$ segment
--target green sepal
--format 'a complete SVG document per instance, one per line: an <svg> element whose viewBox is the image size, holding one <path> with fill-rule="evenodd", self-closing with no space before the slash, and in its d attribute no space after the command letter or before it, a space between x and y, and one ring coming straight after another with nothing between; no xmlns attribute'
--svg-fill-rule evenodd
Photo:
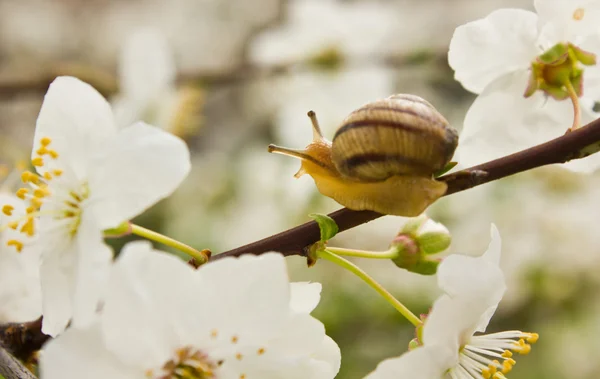
<svg viewBox="0 0 600 379"><path fill-rule="evenodd" d="M428 232L420 234L417 238L417 242L422 253L426 255L431 255L440 253L446 250L450 245L452 239L450 233L444 233L435 231L433 232Z"/></svg>
<svg viewBox="0 0 600 379"><path fill-rule="evenodd" d="M570 43L569 42L569 47L571 52L575 55L576 59L582 64L588 66L595 65L597 60L596 59L596 54L585 51L578 47Z"/></svg>
<svg viewBox="0 0 600 379"><path fill-rule="evenodd" d="M324 242L334 237L338 232L339 228L335 221L330 217L326 215L314 213L308 216L313 219L319 225L320 233L320 241Z"/></svg>
<svg viewBox="0 0 600 379"><path fill-rule="evenodd" d="M559 65L563 63L567 60L569 51L568 50L568 45L562 43L558 43L537 57L537 61L543 64L548 65Z"/></svg>
<svg viewBox="0 0 600 379"><path fill-rule="evenodd" d="M434 275L437 273L437 269L440 263L440 261L436 260L422 260L412 267L409 271L423 275Z"/></svg>
<svg viewBox="0 0 600 379"><path fill-rule="evenodd" d="M441 176L448 172L458 164L458 162L450 161L452 162L447 163L443 168L434 173L434 178L440 177Z"/></svg>
<svg viewBox="0 0 600 379"><path fill-rule="evenodd" d="M414 338L409 342L408 346L408 350L411 351L421 346L423 346L419 343L418 338Z"/></svg>

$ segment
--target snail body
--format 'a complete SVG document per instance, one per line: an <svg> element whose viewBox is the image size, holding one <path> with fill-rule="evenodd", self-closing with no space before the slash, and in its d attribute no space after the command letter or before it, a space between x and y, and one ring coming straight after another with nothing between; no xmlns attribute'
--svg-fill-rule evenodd
<svg viewBox="0 0 600 379"><path fill-rule="evenodd" d="M350 114L337 130L331 142L323 137L316 116L312 111L308 113L313 125L313 141L303 150L296 150L270 145L268 151L301 158L301 168L294 176L299 177L304 174L312 176L319 191L324 195L353 210L370 210L385 214L405 216L416 216L423 212L427 207L446 192L447 184L433 179L434 173L443 169L451 159L458 143L458 134L432 105L418 96L399 94L364 105Z"/></svg>

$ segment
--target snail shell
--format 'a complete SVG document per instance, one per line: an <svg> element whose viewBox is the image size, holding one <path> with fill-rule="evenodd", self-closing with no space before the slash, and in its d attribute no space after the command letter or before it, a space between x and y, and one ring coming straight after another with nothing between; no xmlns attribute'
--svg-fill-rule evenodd
<svg viewBox="0 0 600 379"><path fill-rule="evenodd" d="M444 168L451 159L458 142L458 135L455 129L451 128L445 118L428 102L417 96L400 94L364 105L350 114L343 122L334 135L332 150L332 159L338 171L344 176L366 181L380 181L394 175L430 175Z"/></svg>
<svg viewBox="0 0 600 379"><path fill-rule="evenodd" d="M320 192L347 207L356 210L372 210L380 213L405 216L416 216L425 210L427 206L445 193L447 185L434 179L433 174L445 167L452 157L458 143L458 134L432 105L418 96L399 94L367 104L351 113L337 130L331 143L323 137L314 112L309 112L313 127L313 141L303 150L296 150L270 145L268 151L296 157L302 160L301 169L294 175L298 177L306 173L312 176Z"/></svg>

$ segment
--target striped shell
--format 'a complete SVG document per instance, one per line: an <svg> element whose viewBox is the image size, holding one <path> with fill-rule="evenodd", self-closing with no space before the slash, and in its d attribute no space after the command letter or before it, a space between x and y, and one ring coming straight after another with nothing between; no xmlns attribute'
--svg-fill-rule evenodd
<svg viewBox="0 0 600 379"><path fill-rule="evenodd" d="M447 121L431 104L418 96L403 94L399 94L367 104L353 112L345 119L333 138L332 159L337 170L344 176L364 181L381 181L396 175L413 175L430 177L435 172L445 167L452 157L458 142L458 132L450 126Z"/></svg>

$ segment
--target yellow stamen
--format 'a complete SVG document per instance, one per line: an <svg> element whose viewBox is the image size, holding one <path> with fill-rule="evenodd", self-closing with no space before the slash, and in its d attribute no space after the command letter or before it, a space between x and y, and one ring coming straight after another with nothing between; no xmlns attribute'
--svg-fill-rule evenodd
<svg viewBox="0 0 600 379"><path fill-rule="evenodd" d="M513 355L511 351L507 350L505 350L503 354L501 356L504 358L511 358Z"/></svg>
<svg viewBox="0 0 600 379"><path fill-rule="evenodd" d="M504 361L502 365L502 372L503 374L507 374L511 371L513 367L516 363L516 361L512 359L508 359Z"/></svg>
<svg viewBox="0 0 600 379"><path fill-rule="evenodd" d="M61 175L62 175L63 171L59 169L54 169L52 172L53 175L57 177Z"/></svg>
<svg viewBox="0 0 600 379"><path fill-rule="evenodd" d="M23 243L17 240L12 239L7 242L7 246L13 246L16 248L17 252L21 252L23 248Z"/></svg>
<svg viewBox="0 0 600 379"><path fill-rule="evenodd" d="M537 333L529 333L529 336L527 338L527 342L531 343L532 344L537 342L539 338L539 334Z"/></svg>
<svg viewBox="0 0 600 379"><path fill-rule="evenodd" d="M520 339L519 341L515 343L515 347L512 350L522 355L524 355L528 354L531 350L531 345L527 344L524 339Z"/></svg>
<svg viewBox="0 0 600 379"><path fill-rule="evenodd" d="M34 234L34 218L32 217L28 217L27 220L20 230L21 232L26 234L29 236L33 236Z"/></svg>
<svg viewBox="0 0 600 379"><path fill-rule="evenodd" d="M51 158L55 159L58 158L59 154L55 151L50 149L49 148L48 153L51 157Z"/></svg>
<svg viewBox="0 0 600 379"><path fill-rule="evenodd" d="M572 16L573 19L577 21L581 21L584 17L585 13L585 10L582 8L577 8L574 12Z"/></svg>
<svg viewBox="0 0 600 379"><path fill-rule="evenodd" d="M48 181L52 179L52 176L50 172L45 172L43 175L44 179L46 179Z"/></svg>
<svg viewBox="0 0 600 379"><path fill-rule="evenodd" d="M26 209L26 213L29 214L30 214L36 211L36 208L32 206L30 206Z"/></svg>
<svg viewBox="0 0 600 379"><path fill-rule="evenodd" d="M10 222L6 225L9 227L14 230L16 230L18 228L19 222L20 221L16 220L11 222Z"/></svg>
<svg viewBox="0 0 600 379"><path fill-rule="evenodd" d="M18 191L17 189L16 196L19 198L23 200L25 200L26 195L29 193L29 189L27 188L20 188Z"/></svg>
<svg viewBox="0 0 600 379"><path fill-rule="evenodd" d="M6 215L8 216L12 216L12 212L14 209L15 208L11 205L7 205L9 204L2 206L2 212Z"/></svg>
<svg viewBox="0 0 600 379"><path fill-rule="evenodd" d="M48 153L48 150L44 147L43 146L39 148L36 152L37 155L42 156Z"/></svg>
<svg viewBox="0 0 600 379"><path fill-rule="evenodd" d="M49 145L51 142L52 141L51 138L47 137L43 137L40 141L40 144L45 147Z"/></svg>
<svg viewBox="0 0 600 379"><path fill-rule="evenodd" d="M492 374L491 373L489 369L485 368L484 370L483 368L481 372L484 379L490 379Z"/></svg>
<svg viewBox="0 0 600 379"><path fill-rule="evenodd" d="M43 203L43 201L42 199L37 197L33 197L30 201L32 206L37 207L35 208L39 209Z"/></svg>
<svg viewBox="0 0 600 379"><path fill-rule="evenodd" d="M32 161L31 160L33 166L40 167L44 165L43 158L41 157L35 157L37 158L33 158Z"/></svg>
<svg viewBox="0 0 600 379"><path fill-rule="evenodd" d="M33 191L33 195L36 197L41 198L43 198L49 195L50 193L50 191L45 187L39 187Z"/></svg>

